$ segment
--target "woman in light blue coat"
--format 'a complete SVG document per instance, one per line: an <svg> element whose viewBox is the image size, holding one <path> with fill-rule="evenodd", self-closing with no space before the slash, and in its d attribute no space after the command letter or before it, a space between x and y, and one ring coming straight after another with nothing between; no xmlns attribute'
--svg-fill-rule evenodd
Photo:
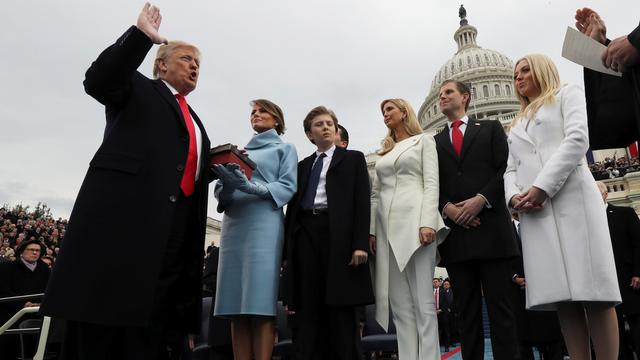
<svg viewBox="0 0 640 360"><path fill-rule="evenodd" d="M256 133L245 147L247 154L257 165L250 181L235 164L214 166L214 170L220 178L214 191L219 203L218 212L224 212L220 245L220 254L214 315L231 317L234 358L238 360L266 360L271 358L275 335L275 319L280 267L284 235L284 218L282 207L287 204L297 190L297 156L294 146L283 142L279 136L284 132L284 117L281 109L269 100L260 99L252 101L251 124Z"/></svg>

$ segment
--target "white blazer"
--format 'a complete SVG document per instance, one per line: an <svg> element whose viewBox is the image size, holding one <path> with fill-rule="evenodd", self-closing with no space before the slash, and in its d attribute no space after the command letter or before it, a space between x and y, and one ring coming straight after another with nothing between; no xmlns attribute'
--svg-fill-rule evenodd
<svg viewBox="0 0 640 360"><path fill-rule="evenodd" d="M376 319L386 329L388 325L389 256L394 256L402 272L415 251L420 248L419 227L429 227L436 231L436 243L428 246L436 246L444 240L449 230L445 225L438 210L439 192L439 183L438 160L435 142L432 136L421 134L410 137L397 143L393 149L378 160L376 164L371 200L371 219L370 234L376 236L375 288L376 298Z"/></svg>
<svg viewBox="0 0 640 360"><path fill-rule="evenodd" d="M558 90L553 104L544 105L529 119L523 118L512 128L508 137L509 151L508 165L504 175L505 196L507 203L515 195L535 186L545 191L549 197L541 210L528 213L520 213L524 267L527 280L527 308L555 309L555 303L563 301L604 301L619 302L620 298L604 203L586 163L585 155L589 147L585 99L583 91L579 87L566 85Z"/></svg>

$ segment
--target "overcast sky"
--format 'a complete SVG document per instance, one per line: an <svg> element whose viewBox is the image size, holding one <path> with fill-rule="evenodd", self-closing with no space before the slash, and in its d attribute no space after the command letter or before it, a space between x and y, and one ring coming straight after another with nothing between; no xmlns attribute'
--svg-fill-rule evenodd
<svg viewBox="0 0 640 360"><path fill-rule="evenodd" d="M189 102L201 118L214 145L231 142L243 146L252 136L249 121L250 99L269 98L284 108L287 129L283 139L296 145L300 159L315 149L304 137L301 120L312 107L322 104L334 109L341 123L350 130L351 147L367 153L376 149L386 131L378 108L382 98L399 97L409 100L417 110L427 95L435 72L457 51L452 35L459 26L458 9L461 2L422 0L330 0L176 1L156 1L164 18L159 32L170 39L186 40L197 45L202 53L199 87L189 97ZM144 2L128 0L91 1L85 0L38 1L19 0L5 5L0 13L0 158L0 204L34 205L40 201L47 203L55 216L68 217L91 158L99 146L104 130L104 111L100 104L84 93L82 82L85 70L101 51L116 40L135 21ZM574 24L573 15L578 7L589 6L600 12L606 23L610 39L626 34L639 24L640 1L554 1L475 0L464 2L469 23L478 29L478 45L501 52L513 60L533 51L546 54L556 60L563 82L582 83L582 69L560 57L565 28ZM155 46L139 69L150 77ZM214 206L209 206L209 215L218 218Z"/></svg>

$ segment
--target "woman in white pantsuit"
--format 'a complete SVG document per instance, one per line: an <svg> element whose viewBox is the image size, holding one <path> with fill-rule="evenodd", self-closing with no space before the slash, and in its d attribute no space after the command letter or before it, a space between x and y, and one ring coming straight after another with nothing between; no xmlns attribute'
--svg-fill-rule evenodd
<svg viewBox="0 0 640 360"><path fill-rule="evenodd" d="M385 124L390 129L379 153L381 157L376 163L373 189L370 237L371 251L376 255L375 276L376 320L387 330L390 303L398 338L399 360L440 360L437 320L431 280L434 274L437 244L443 241L448 231L438 211L439 183L437 154L434 138L424 134L410 105L402 99L389 99L382 102L381 107Z"/></svg>
<svg viewBox="0 0 640 360"><path fill-rule="evenodd" d="M561 85L555 65L545 55L528 55L516 62L514 73L515 85L521 105L521 111L512 124L508 138L509 148L508 164L504 177L505 194L508 204L520 215L524 267L527 280L526 302L528 308L536 310L557 310L563 334L572 360L590 359L590 336L599 360L616 360L618 351L618 331L614 306L621 301L604 204L585 160L585 155L589 147L585 99L583 91L575 86Z"/></svg>

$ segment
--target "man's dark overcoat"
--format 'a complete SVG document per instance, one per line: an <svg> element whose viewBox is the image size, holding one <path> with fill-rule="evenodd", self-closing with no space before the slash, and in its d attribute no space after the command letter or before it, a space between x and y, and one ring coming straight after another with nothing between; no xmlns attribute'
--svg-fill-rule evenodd
<svg viewBox="0 0 640 360"><path fill-rule="evenodd" d="M189 145L188 130L174 95L161 80L151 80L137 71L153 44L145 34L135 27L131 28L102 53L87 71L84 83L85 91L105 106L106 126L102 143L92 159L76 200L57 262L54 268L41 311L47 315L83 322L110 325L144 326L149 324L154 296L178 198ZM185 280L180 282L178 309L185 326L194 331L199 329L201 302L201 283L209 175L205 165L210 143L203 126L195 112L190 108L191 115L202 135L199 176L193 196L197 207L184 240L189 244L182 257L187 264Z"/></svg>
<svg viewBox="0 0 640 360"><path fill-rule="evenodd" d="M361 152L336 147L326 177L326 189L329 211L330 237L327 241L329 262L326 269L318 269L325 273L326 284L317 284L325 287L326 305L343 306L366 305L374 302L369 266L365 263L356 267L348 266L354 250L368 251L368 242L370 211L370 188L365 158ZM297 259L296 244L297 233L300 229L300 224L296 221L299 215L301 198L305 192L312 166L316 157L315 153L298 163L298 191L288 205L285 226L285 256L287 267L283 283L283 295L287 304L294 309L298 302L295 290L297 268L304 259Z"/></svg>

